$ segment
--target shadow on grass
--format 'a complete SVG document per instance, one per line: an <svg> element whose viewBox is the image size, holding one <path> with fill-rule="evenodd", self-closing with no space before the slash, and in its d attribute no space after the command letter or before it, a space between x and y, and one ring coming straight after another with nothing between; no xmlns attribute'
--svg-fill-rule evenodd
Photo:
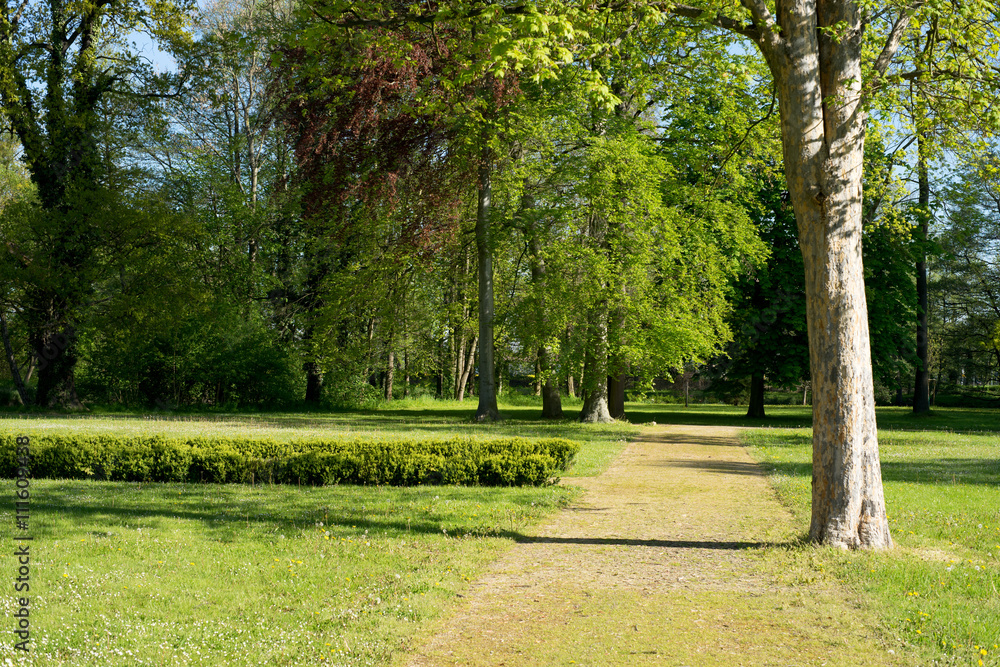
<svg viewBox="0 0 1000 667"><path fill-rule="evenodd" d="M882 482L920 483L942 485L982 485L995 486L1000 485L1000 459L966 458L946 458L929 460L881 461ZM811 479L812 471L811 463L770 462L761 464L764 469L785 476Z"/></svg>
<svg viewBox="0 0 1000 667"><path fill-rule="evenodd" d="M448 501L462 501L466 508L473 504L504 500L514 505L527 505L532 500L517 497L522 493L530 494L533 489L441 486L393 487L389 492L383 487L296 487L266 486L253 488L241 485L168 485L103 482L96 487L87 482L65 481L31 489L32 531L36 539L64 539L65 535L53 534L54 526L47 516L72 526L89 527L99 524L102 530L126 527L161 528L163 521L176 519L201 523L214 540L235 541L253 532L258 540L262 533L280 535L302 529L320 530L318 522L331 532L339 528L339 537L366 531L397 537L413 533L442 534L442 526L447 525L450 532L470 533L483 532L495 536L514 536L512 521L524 519L521 514L508 515L505 509L493 517L490 527L456 515L463 508L449 509ZM13 511L13 497L0 500L0 511ZM443 511L427 511L428 503L439 502ZM176 489L182 489L178 500L172 495Z"/></svg>
<svg viewBox="0 0 1000 667"><path fill-rule="evenodd" d="M409 430L428 432L449 428L502 432L507 428L520 431L527 428L542 435L565 428L588 428L577 421L579 401L565 400L565 418L558 420L542 420L540 404L501 404L502 422L479 424L474 419L476 401L470 400L462 403L456 401L424 402L408 405L403 400L377 409L342 409L318 412L210 413L161 413L71 415L44 414L0 414L4 417L21 417L27 420L54 418L87 420L92 419L165 422L228 422L283 429L314 429L350 427L362 429ZM633 424L651 424L794 428L811 427L812 410L810 406L786 405L766 407L768 416L762 419L745 417L747 407L718 404L696 404L687 408L676 404L626 403L626 419ZM925 415L914 415L908 407L879 406L876 411L880 429L976 432L1000 432L1000 410L968 408L938 408Z"/></svg>
<svg viewBox="0 0 1000 667"><path fill-rule="evenodd" d="M807 427L811 425L811 408L776 406L768 409L769 416L762 418L746 418L746 407L719 405L699 405L686 408L676 405L628 404L626 412L628 420L635 424L648 424L654 421L658 424L719 426L797 428Z"/></svg>

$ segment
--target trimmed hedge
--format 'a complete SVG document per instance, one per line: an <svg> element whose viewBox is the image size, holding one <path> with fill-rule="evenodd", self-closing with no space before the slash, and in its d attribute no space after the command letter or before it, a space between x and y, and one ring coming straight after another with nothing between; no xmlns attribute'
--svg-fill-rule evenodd
<svg viewBox="0 0 1000 667"><path fill-rule="evenodd" d="M33 478L179 482L246 483L397 485L446 484L505 486L546 484L567 466L580 447L566 439L503 438L486 440L460 437L437 441L389 440L301 441L285 442L218 437L182 439L157 436L45 435L31 437L31 473ZM0 434L0 476L16 477L16 436Z"/></svg>

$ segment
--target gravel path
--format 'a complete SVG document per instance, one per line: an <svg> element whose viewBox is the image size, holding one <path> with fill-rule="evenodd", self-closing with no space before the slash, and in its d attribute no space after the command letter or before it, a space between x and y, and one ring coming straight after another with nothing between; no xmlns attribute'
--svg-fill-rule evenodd
<svg viewBox="0 0 1000 667"><path fill-rule="evenodd" d="M838 665L851 666L897 664L875 638L869 621L848 594L832 578L808 567L809 555L787 546L796 538L789 513L780 505L761 471L740 445L735 428L695 426L658 426L645 429L641 438L629 444L608 470L598 477L570 480L585 490L576 503L529 531L474 584L451 612L436 622L395 663L412 667L456 665Z"/></svg>

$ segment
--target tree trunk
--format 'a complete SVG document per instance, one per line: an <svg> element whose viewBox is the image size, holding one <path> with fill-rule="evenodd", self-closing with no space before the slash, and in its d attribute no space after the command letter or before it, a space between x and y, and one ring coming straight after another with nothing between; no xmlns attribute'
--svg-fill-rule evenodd
<svg viewBox="0 0 1000 667"><path fill-rule="evenodd" d="M754 373L751 378L750 396L748 408L746 416L750 418L762 418L766 417L764 399L765 379L762 373Z"/></svg>
<svg viewBox="0 0 1000 667"><path fill-rule="evenodd" d="M403 368L404 370L404 398L408 398L410 395L410 386L411 380L410 373L408 349L404 348Z"/></svg>
<svg viewBox="0 0 1000 667"><path fill-rule="evenodd" d="M538 364L540 375L545 378L542 384L542 419L563 419L563 412L561 404L561 398L558 383L551 373L549 350L543 345L538 352Z"/></svg>
<svg viewBox="0 0 1000 667"><path fill-rule="evenodd" d="M623 373L613 376L608 376L607 380L608 384L608 394L609 410L610 416L614 419L625 420L625 390L626 378Z"/></svg>
<svg viewBox="0 0 1000 667"><path fill-rule="evenodd" d="M493 331L494 305L491 232L491 162L488 148L484 138L482 161L479 168L479 181L477 219L475 233L478 259L479 297L479 400L476 416L476 421L496 421L500 419L496 395L497 391L494 358L494 335Z"/></svg>
<svg viewBox="0 0 1000 667"><path fill-rule="evenodd" d="M462 366L463 370L458 381L459 392L457 397L459 401L464 400L467 384L469 384L471 390L471 384L468 379L473 375L475 359L475 353L478 342L478 337L474 337L472 342L468 349L467 358L463 361Z"/></svg>
<svg viewBox="0 0 1000 667"><path fill-rule="evenodd" d="M36 405L48 407L61 407L73 409L84 409L75 391L76 342L75 329L67 324L62 332L54 334L45 334L35 340L35 349L38 360L38 379L36 387Z"/></svg>
<svg viewBox="0 0 1000 667"><path fill-rule="evenodd" d="M917 316L916 339L916 353L918 360L915 375L915 389L913 405L913 414L920 414L930 412L930 402L928 360L928 291L926 257L926 244L929 230L930 210L930 191L925 141L921 141L921 135L918 131L917 138L918 168L918 209L917 244L918 260L916 264Z"/></svg>
<svg viewBox="0 0 1000 667"><path fill-rule="evenodd" d="M304 363L304 369L306 373L306 385L305 402L312 405L318 405L321 399L322 389L322 375L319 370L318 365L313 361Z"/></svg>
<svg viewBox="0 0 1000 667"><path fill-rule="evenodd" d="M386 370L385 393L385 401L393 401L393 385L394 381L395 359L394 351L391 348L388 353L388 361Z"/></svg>
<svg viewBox="0 0 1000 667"><path fill-rule="evenodd" d="M603 301L598 304L591 322L585 357L584 370L583 403L579 420L586 423L609 423L614 421L609 411L607 374L608 352L608 330L607 303Z"/></svg>
<svg viewBox="0 0 1000 667"><path fill-rule="evenodd" d="M0 306L0 333L2 333L3 343L8 363L18 396L21 404L25 406L29 405L29 397L17 363L11 342L4 311Z"/></svg>
<svg viewBox="0 0 1000 667"><path fill-rule="evenodd" d="M567 377L567 392L570 397L576 398L576 393L574 379L573 375L569 374Z"/></svg>
<svg viewBox="0 0 1000 667"><path fill-rule="evenodd" d="M892 545L886 517L877 441L872 368L862 261L862 186L865 116L860 102L862 37L861 13L853 2L794 0L779 4L780 33L770 29L759 42L773 74L780 105L785 170L804 260L811 373L813 388L813 467L811 540L843 548L884 548ZM817 30L817 26L837 26L836 36Z"/></svg>
<svg viewBox="0 0 1000 667"><path fill-rule="evenodd" d="M536 361L535 395L542 395L542 419L561 419L563 415L561 400L557 379L552 376L552 354L548 346L543 344L537 350ZM532 283L537 286L543 282L546 271L545 263L542 253L541 231L539 222L533 214L535 203L530 182L525 179L521 205L522 212L527 216L526 227L529 238L529 248L531 256L531 275ZM543 301L540 305L542 312L538 313L539 320L544 322L546 305Z"/></svg>
<svg viewBox="0 0 1000 667"><path fill-rule="evenodd" d="M464 328L461 334L457 341L454 352L454 364L456 381L454 391L454 398L460 401L464 400L464 395L465 391L464 382L467 376L465 363L466 335Z"/></svg>

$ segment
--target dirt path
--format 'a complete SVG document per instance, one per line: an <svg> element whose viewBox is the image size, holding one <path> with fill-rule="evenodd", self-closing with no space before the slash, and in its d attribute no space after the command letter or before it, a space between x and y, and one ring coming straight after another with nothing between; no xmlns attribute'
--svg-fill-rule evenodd
<svg viewBox="0 0 1000 667"><path fill-rule="evenodd" d="M736 429L692 426L647 427L642 438L630 444L602 476L570 480L586 490L577 502L525 536L478 580L451 613L437 622L397 664L410 666L481 665L783 665L882 665L892 658L876 641L861 612L840 587L802 564L808 558L780 547L793 538L790 515L779 504L760 470L738 442Z"/></svg>

